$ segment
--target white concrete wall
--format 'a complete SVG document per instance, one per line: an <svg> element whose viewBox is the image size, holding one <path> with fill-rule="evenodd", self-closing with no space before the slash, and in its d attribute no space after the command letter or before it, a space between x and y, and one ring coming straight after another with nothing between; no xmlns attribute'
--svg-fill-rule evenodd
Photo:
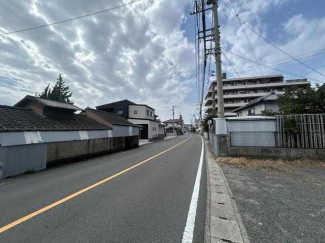
<svg viewBox="0 0 325 243"><path fill-rule="evenodd" d="M150 120L149 127L149 138L151 138L158 137L159 135L159 125L158 127L159 123L157 122L151 122Z"/></svg>
<svg viewBox="0 0 325 243"><path fill-rule="evenodd" d="M130 119L134 118L139 119L147 119L154 120L154 116L155 114L154 110L146 106L136 105L130 105L129 108L129 117ZM134 111L137 111L137 114L134 114ZM148 116L147 111L149 111L149 115ZM152 114L152 116L150 116L150 111Z"/></svg>
<svg viewBox="0 0 325 243"><path fill-rule="evenodd" d="M159 126L159 131L157 132L161 135L165 134L165 127L163 126Z"/></svg>
<svg viewBox="0 0 325 243"><path fill-rule="evenodd" d="M245 109L240 112L238 112L239 116L240 117L244 117L248 116L247 113L247 111L253 108L255 108L255 115L260 115L263 110L270 110L274 112L278 112L279 110L279 106L275 103L267 103L266 105L263 103L259 104L258 104L249 108Z"/></svg>
<svg viewBox="0 0 325 243"><path fill-rule="evenodd" d="M146 108L145 106L129 105L129 117L132 118L142 119L146 117ZM135 111L137 111L137 114L134 114Z"/></svg>
<svg viewBox="0 0 325 243"><path fill-rule="evenodd" d="M250 110L254 108L255 110L255 115L260 115L261 111L265 110L265 104L263 103L259 104L258 104L254 106L248 107L250 108L245 109L238 113L240 117L244 117L248 116L247 113Z"/></svg>
<svg viewBox="0 0 325 243"><path fill-rule="evenodd" d="M276 103L276 102L272 103L268 103L266 106L266 110L272 110L274 112L279 112L279 107Z"/></svg>
<svg viewBox="0 0 325 243"><path fill-rule="evenodd" d="M157 121L143 120L132 119L128 119L128 121L132 122L134 124L139 125L144 124L148 125L148 136L149 140L151 138L158 137L159 132L158 125L159 123Z"/></svg>
<svg viewBox="0 0 325 243"><path fill-rule="evenodd" d="M261 103L262 104L259 104L254 107L255 109L255 113L256 115L260 115L263 110L265 110L265 106L266 108L265 104Z"/></svg>
<svg viewBox="0 0 325 243"><path fill-rule="evenodd" d="M146 114L145 118L148 119L154 120L154 116L155 114L154 110L147 107L145 107L146 109L146 113L144 114ZM150 112L152 112L152 116L150 116ZM149 115L148 116L147 111L149 111Z"/></svg>
<svg viewBox="0 0 325 243"><path fill-rule="evenodd" d="M24 132L0 132L0 143L1 147L5 147L19 145L37 144L55 142L59 142L79 140L85 140L103 138L110 137L114 137L139 136L139 128L130 126L122 126L114 125L112 130L102 130L80 131L46 131Z"/></svg>

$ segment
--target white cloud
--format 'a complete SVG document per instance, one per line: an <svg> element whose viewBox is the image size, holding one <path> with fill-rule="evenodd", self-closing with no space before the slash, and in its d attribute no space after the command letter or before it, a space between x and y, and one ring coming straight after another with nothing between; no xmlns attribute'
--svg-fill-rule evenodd
<svg viewBox="0 0 325 243"><path fill-rule="evenodd" d="M189 123L196 107L186 101L195 99L189 96L195 85L195 61L194 44L188 41L182 28L185 21L194 21L185 11L191 1L185 0L144 0L131 6L62 24L36 30L0 37L0 103L12 105L25 95L39 93L46 87L49 82L54 83L59 73L63 73L64 78L74 93L73 98L78 106L93 106L126 98L136 102L145 103L155 108L161 119L171 118L170 106L174 105L178 106L177 117L180 111ZM282 49L294 56L325 48L325 17L308 18L301 14L290 16L281 25L271 26L271 21L262 18L271 13L276 18L278 10L286 4L298 0L257 0L251 1L241 0L233 1L236 6L241 18L255 29ZM98 0L95 4L87 0L70 1L62 0L50 1L31 0L27 1L5 1L0 10L0 32L7 32L18 29L45 24L93 12L122 4L120 0ZM223 48L253 60L254 58L238 21L220 2L221 33ZM245 29L259 61L266 63L288 57L276 50L247 28ZM321 76L299 65L278 65L278 67L311 78L322 79ZM242 70L256 65L226 53L236 69ZM260 71L256 68L240 74L243 76L260 75ZM324 72L325 60L321 58L315 68ZM263 69L264 74L280 72L269 69ZM314 67L316 63L303 60ZM231 7L229 0L223 0ZM271 29L276 29L276 32L267 32ZM236 76L232 71L229 76Z"/></svg>
<svg viewBox="0 0 325 243"><path fill-rule="evenodd" d="M272 21L269 16L265 21L263 18L266 14L274 13L274 19L279 14L275 11L285 4L290 2L292 3L297 0L258 0L250 1L238 0L239 5L236 5L240 18L251 26L264 37L283 50L293 56L297 56L325 48L325 17L305 18L303 14L292 16L288 15L288 20L281 25L277 26L276 31L272 32L267 32L275 27L270 25L274 24L278 21ZM256 61L238 21L235 16L228 11L223 4L220 4L221 19L223 20L221 30L223 48L254 61ZM288 56L277 50L266 42L247 27L244 27L250 42L259 61L265 63L288 58ZM325 78L319 75L294 61L289 64L282 64L273 67L299 75L297 76L291 75L287 73L282 73L289 78L299 78L298 76L325 80ZM237 69L241 71L246 69L249 71L239 73L243 76L261 75L260 71L257 66L253 69L248 67L256 66L255 64L248 61L226 53L228 57ZM319 71L323 66L324 60L321 62L310 62L307 60L302 60ZM263 74L269 74L281 73L281 71L263 68ZM228 0L224 0L231 9L233 7ZM236 76L235 72L231 71L231 76ZM228 65L227 70L231 69ZM228 62L224 60L225 65Z"/></svg>
<svg viewBox="0 0 325 243"><path fill-rule="evenodd" d="M73 98L77 105L84 107L97 105L122 99L129 99L136 102L145 103L159 110L164 110L163 107L175 105L186 106L185 100L190 91L189 85L192 81L193 72L195 68L194 47L185 37L181 25L184 21L184 11L189 1L158 0L150 1L145 0L131 6L62 24L36 30L0 37L0 82L7 84L0 87L0 103L13 104L25 95L30 94L40 93L49 82L54 83L58 73L63 73L63 77L74 93ZM0 10L1 22L0 31L3 32L45 24L93 12L122 4L117 0L108 2L103 0L98 1L94 4L86 0L76 2L62 0L54 1L43 1L33 0L4 4ZM168 113L158 113L163 120L171 117ZM188 121L192 113L183 112Z"/></svg>

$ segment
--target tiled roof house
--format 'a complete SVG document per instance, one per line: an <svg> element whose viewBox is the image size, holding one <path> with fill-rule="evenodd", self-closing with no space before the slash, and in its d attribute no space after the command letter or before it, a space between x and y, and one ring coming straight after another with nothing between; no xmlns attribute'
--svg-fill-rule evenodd
<svg viewBox="0 0 325 243"><path fill-rule="evenodd" d="M123 150L130 148L137 147L139 143L139 127L118 116L104 112L88 109L80 114L75 113L83 110L74 105L43 99L31 96L26 96L14 106L6 106L0 105L0 179L9 176L21 174L27 171L35 171L44 169L48 166L62 161L87 157L99 154Z"/></svg>
<svg viewBox="0 0 325 243"><path fill-rule="evenodd" d="M31 131L74 131L97 130L108 130L112 129L109 125L105 125L90 118L84 115L77 115L72 113L70 116L51 116L47 117L36 113L30 108L26 108L6 106L0 106L0 132Z"/></svg>

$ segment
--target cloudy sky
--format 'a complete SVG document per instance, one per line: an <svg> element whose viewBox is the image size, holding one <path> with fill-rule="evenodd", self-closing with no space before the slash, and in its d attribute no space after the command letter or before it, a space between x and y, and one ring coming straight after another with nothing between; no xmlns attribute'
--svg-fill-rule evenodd
<svg viewBox="0 0 325 243"><path fill-rule="evenodd" d="M162 120L171 118L171 106L176 105L176 116L182 113L188 123L197 111L197 92L193 17L188 14L193 8L193 0L143 0L130 6L125 7L93 16L40 29L13 34L0 37L0 104L12 105L26 95L40 93L49 83L54 84L59 73L63 74L64 79L73 92L73 99L76 105L84 108L124 99L147 104L155 108L157 113ZM231 0L223 0L231 7L235 7L240 17L270 41L320 72L325 74L325 2L321 0ZM54 0L50 1L40 0L0 0L0 34L12 31L60 21L127 3L133 0ZM253 63L230 54L228 50L250 59L255 60L239 22L220 0L220 20L223 49L232 64L238 71L240 76L261 75L261 70ZM314 83L321 83L325 81L325 77L301 65L290 60L245 27L247 34L258 60L287 72L282 74L288 79L307 77ZM228 77L237 77L228 62L224 60L224 71L228 72ZM262 68L262 74L277 74L281 72L268 68ZM210 66L214 70L214 62Z"/></svg>

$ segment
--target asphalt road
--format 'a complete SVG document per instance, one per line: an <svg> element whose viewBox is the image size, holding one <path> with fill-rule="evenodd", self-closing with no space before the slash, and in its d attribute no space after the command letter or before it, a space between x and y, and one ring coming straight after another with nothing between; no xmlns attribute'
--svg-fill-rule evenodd
<svg viewBox="0 0 325 243"><path fill-rule="evenodd" d="M0 180L0 231L13 222L19 222L14 227L6 229L0 235L0 242L93 242L181 242L187 220L195 182L199 166L202 143L201 138L197 135L191 136L182 136L169 140L146 145L136 149L122 153L105 156L32 174L4 180ZM204 157L195 225L193 242L203 242L206 200L206 170ZM113 175L117 176L78 195L65 198ZM32 217L31 213L41 209L47 209ZM52 204L63 198L68 199L56 205ZM166 150L182 142L186 141L173 149ZM146 162L133 167L142 161ZM123 174L115 174L123 171Z"/></svg>

